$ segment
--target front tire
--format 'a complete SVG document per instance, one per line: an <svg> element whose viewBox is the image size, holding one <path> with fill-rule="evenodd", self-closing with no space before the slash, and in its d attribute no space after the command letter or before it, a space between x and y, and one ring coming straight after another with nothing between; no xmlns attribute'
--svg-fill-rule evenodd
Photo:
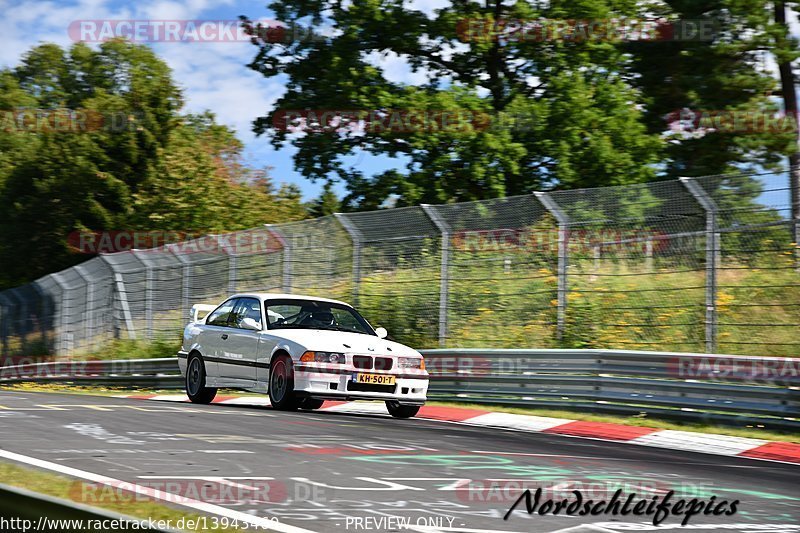
<svg viewBox="0 0 800 533"><path fill-rule="evenodd" d="M286 355L279 355L270 365L268 392L271 404L274 409L288 411L297 409L299 403L294 394L294 389L293 368L291 358Z"/></svg>
<svg viewBox="0 0 800 533"><path fill-rule="evenodd" d="M214 399L217 393L217 388L206 387L206 372L203 360L198 354L194 354L188 359L185 383L186 393L192 403L209 404Z"/></svg>
<svg viewBox="0 0 800 533"><path fill-rule="evenodd" d="M397 401L391 400L393 401L386 401L385 403L388 411L391 416L397 418L409 418L417 415L421 406L413 405L402 405Z"/></svg>

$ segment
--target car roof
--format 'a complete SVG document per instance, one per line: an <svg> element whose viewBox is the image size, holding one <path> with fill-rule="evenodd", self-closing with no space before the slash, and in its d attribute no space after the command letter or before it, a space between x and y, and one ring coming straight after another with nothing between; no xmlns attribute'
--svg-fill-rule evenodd
<svg viewBox="0 0 800 533"><path fill-rule="evenodd" d="M280 293L267 293L255 292L253 293L240 293L232 295L227 299L235 297L249 297L258 298L262 300L280 299L295 300L312 300L340 304L352 307L351 305L345 302L337 300L326 298L307 295L290 294Z"/></svg>

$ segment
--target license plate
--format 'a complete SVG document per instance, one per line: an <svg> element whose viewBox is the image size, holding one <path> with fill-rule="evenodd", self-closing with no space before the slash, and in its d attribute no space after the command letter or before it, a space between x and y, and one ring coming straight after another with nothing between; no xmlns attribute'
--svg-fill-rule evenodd
<svg viewBox="0 0 800 533"><path fill-rule="evenodd" d="M355 375L355 381L359 383L379 385L395 385L395 376L390 375L370 374L360 373Z"/></svg>

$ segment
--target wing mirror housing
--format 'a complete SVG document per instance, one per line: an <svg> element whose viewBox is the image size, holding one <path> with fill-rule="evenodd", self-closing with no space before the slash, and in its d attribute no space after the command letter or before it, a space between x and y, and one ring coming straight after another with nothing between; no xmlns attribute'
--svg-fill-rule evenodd
<svg viewBox="0 0 800 533"><path fill-rule="evenodd" d="M262 329L259 323L255 319L247 317L243 319L241 323L242 328L250 330L259 331Z"/></svg>
<svg viewBox="0 0 800 533"><path fill-rule="evenodd" d="M388 335L388 333L386 329L382 327L379 327L375 329L375 331L377 335L380 339L385 339Z"/></svg>

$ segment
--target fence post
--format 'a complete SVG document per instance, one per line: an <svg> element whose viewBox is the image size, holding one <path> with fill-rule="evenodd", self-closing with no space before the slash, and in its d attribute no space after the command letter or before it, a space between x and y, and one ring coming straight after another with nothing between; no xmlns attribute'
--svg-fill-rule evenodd
<svg viewBox="0 0 800 533"><path fill-rule="evenodd" d="M131 250L131 252L145 267L145 280L146 284L145 289L145 308L146 330L146 337L149 341L153 336L153 287L154 281L153 268L148 261L144 260L140 255L141 251L136 249Z"/></svg>
<svg viewBox="0 0 800 533"><path fill-rule="evenodd" d="M798 220L793 221L792 226L790 229L793 233L793 244L795 248L795 260L796 270L800 273L800 242L797 240L800 239L800 219L796 219Z"/></svg>
<svg viewBox="0 0 800 533"><path fill-rule="evenodd" d="M439 307L439 329L438 333L440 346L445 348L447 337L448 321L447 317L448 309L449 287L449 266L450 244L450 227L444 219L439 215L434 206L426 204L421 204L422 209L431 220L440 232L441 238L440 284Z"/></svg>
<svg viewBox="0 0 800 533"><path fill-rule="evenodd" d="M57 355L64 355L68 354L71 348L68 341L67 337L68 309L66 303L68 296L68 289L65 283L60 278L61 272L51 274L53 280L54 280L61 290L61 300L60 304L61 309L59 329L59 338Z"/></svg>
<svg viewBox="0 0 800 533"><path fill-rule="evenodd" d="M6 290L0 293L0 338L2 341L2 352L0 356L4 358L10 355L8 344L10 334L9 321L11 313L9 312L12 305L8 300L5 294ZM3 362L0 358L0 365L1 367Z"/></svg>
<svg viewBox="0 0 800 533"><path fill-rule="evenodd" d="M237 263L237 257L235 250L231 251L230 247L224 239L231 236L236 235L236 233L230 233L223 236L217 235L213 235L217 248L222 248L228 259L228 294L232 294L236 293Z"/></svg>
<svg viewBox="0 0 800 533"><path fill-rule="evenodd" d="M119 297L121 308L128 333L129 339L136 340L136 335L131 312L127 297L127 295L123 275L115 272L115 281L116 291Z"/></svg>
<svg viewBox="0 0 800 533"><path fill-rule="evenodd" d="M17 303L15 315L17 318L17 326L14 330L19 337L22 351L23 354L27 354L28 316L28 305L26 300L18 294L19 287L10 289L9 288L8 293Z"/></svg>
<svg viewBox="0 0 800 533"><path fill-rule="evenodd" d="M229 277L229 281L228 286L229 294L237 293L236 284L237 278L238 258L235 253L228 252L229 262L229 267L228 271Z"/></svg>
<svg viewBox="0 0 800 533"><path fill-rule="evenodd" d="M283 260L282 285L285 293L291 293L292 287L292 247L289 240L281 230L272 224L265 224L265 227L275 236L282 246Z"/></svg>
<svg viewBox="0 0 800 533"><path fill-rule="evenodd" d="M352 260L353 274L353 287L352 291L353 305L358 307L359 303L359 293L361 277L362 234L347 218L345 214L339 213L334 213L334 216L349 235L351 239L353 247L353 256Z"/></svg>
<svg viewBox="0 0 800 533"><path fill-rule="evenodd" d="M175 251L178 244L173 243L165 246L165 249L169 251L179 262L181 265L181 284L182 288L181 293L181 307L182 319L186 320L190 306L190 284L192 264L180 254Z"/></svg>
<svg viewBox="0 0 800 533"><path fill-rule="evenodd" d="M98 255L108 266L114 274L115 285L114 292L119 300L122 313L129 339L134 340L136 339L135 329L128 301L124 280L122 273L118 272L116 266L106 258L104 253ZM115 331L118 329L116 325L117 317L114 312L115 327Z"/></svg>
<svg viewBox="0 0 800 533"><path fill-rule="evenodd" d="M75 270L81 278L86 284L86 319L84 325L84 333L87 347L93 346L92 341L93 334L94 302L94 286L87 273L84 272L84 267L81 265L75 265Z"/></svg>
<svg viewBox="0 0 800 533"><path fill-rule="evenodd" d="M680 180L701 206L706 213L706 280L705 303L706 307L705 332L706 353L715 353L717 336L717 313L716 304L717 282L717 272L719 257L719 250L717 226L717 205L701 185L691 178L682 177Z"/></svg>
<svg viewBox="0 0 800 533"><path fill-rule="evenodd" d="M558 244L557 299L557 339L561 340L564 336L566 324L568 277L567 271L568 265L568 246L569 236L568 231L569 219L566 214L548 194L543 192L536 192L535 195L547 211L551 213L558 223L559 227Z"/></svg>

